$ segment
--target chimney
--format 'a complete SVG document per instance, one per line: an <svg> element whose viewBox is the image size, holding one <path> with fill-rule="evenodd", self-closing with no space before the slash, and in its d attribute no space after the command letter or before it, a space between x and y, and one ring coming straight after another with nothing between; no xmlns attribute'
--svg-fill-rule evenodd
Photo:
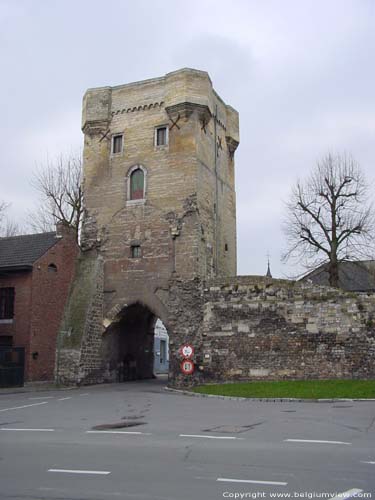
<svg viewBox="0 0 375 500"><path fill-rule="evenodd" d="M56 223L56 234L57 238L67 238L65 237L71 238L75 238L75 228L65 222L60 221Z"/></svg>

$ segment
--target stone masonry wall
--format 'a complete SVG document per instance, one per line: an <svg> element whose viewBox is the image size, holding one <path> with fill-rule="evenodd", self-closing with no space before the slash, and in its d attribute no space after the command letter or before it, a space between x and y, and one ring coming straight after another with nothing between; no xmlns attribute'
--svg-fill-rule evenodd
<svg viewBox="0 0 375 500"><path fill-rule="evenodd" d="M170 335L170 384L178 387L217 381L252 380L356 378L367 379L375 378L375 295L347 293L333 289L304 283L250 276L218 279L203 282L198 278L187 280L175 278L170 280L168 288L156 290L156 295L165 312L161 315ZM100 258L88 273L93 287L83 308L86 318L80 334L74 330L65 338L60 347L60 361L59 380L65 383L97 383L109 380L106 371L106 360L102 357L103 339L106 323L112 317L103 318L103 266ZM191 343L195 349L195 373L189 376L182 375L180 365L182 360L178 349L185 343ZM115 317L121 306L112 312Z"/></svg>
<svg viewBox="0 0 375 500"><path fill-rule="evenodd" d="M84 383L101 382L108 379L103 351L103 335L133 304L142 307L165 323L170 336L170 383L179 386L219 380L301 378L374 377L374 332L375 296L346 294L340 291L304 284L258 277L226 277L236 275L236 220L234 154L239 143L238 113L218 96L207 73L186 68L158 78L114 87L89 89L84 96L82 122L84 137L84 174L85 212L81 242L83 251L58 342L56 372L60 381ZM185 342L194 344L196 370L192 376L182 376L178 348ZM141 199L132 199L130 187L132 172L137 168L142 170L145 181ZM168 142L161 146L155 144L155 130L161 126L166 128ZM121 151L113 151L113 139L120 134L123 138Z"/></svg>
<svg viewBox="0 0 375 500"><path fill-rule="evenodd" d="M169 306L176 319L174 341L171 354L174 385L189 385L204 382L258 379L286 379L375 378L375 295L351 294L325 287L259 277L238 277L210 281L199 285L200 293L194 292L197 283L176 283L171 287L172 297ZM184 377L180 374L178 347L185 342L192 342L195 348L196 373L192 376ZM181 316L184 306L187 312Z"/></svg>
<svg viewBox="0 0 375 500"><path fill-rule="evenodd" d="M55 378L58 383L67 384L103 382L102 372L101 347L103 324L103 260L97 257L96 252L89 252L80 256L78 261L75 279L65 309L64 316L57 341L56 352Z"/></svg>

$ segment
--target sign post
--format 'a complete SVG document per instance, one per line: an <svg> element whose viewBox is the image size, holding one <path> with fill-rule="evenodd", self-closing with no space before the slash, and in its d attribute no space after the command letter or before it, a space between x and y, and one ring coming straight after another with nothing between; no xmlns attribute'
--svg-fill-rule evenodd
<svg viewBox="0 0 375 500"><path fill-rule="evenodd" d="M192 345L188 344L185 344L180 347L179 352L182 357L186 359L190 359L193 357L194 353L194 348Z"/></svg>
<svg viewBox="0 0 375 500"><path fill-rule="evenodd" d="M194 371L194 364L191 358L194 356L194 347L190 344L185 344L180 347L179 352L180 355L183 359L180 366L181 370L181 372L185 375L191 375Z"/></svg>

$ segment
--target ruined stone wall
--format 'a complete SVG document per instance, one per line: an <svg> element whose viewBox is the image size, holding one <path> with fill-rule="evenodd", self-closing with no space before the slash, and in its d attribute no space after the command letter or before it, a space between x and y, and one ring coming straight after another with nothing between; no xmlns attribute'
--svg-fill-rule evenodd
<svg viewBox="0 0 375 500"><path fill-rule="evenodd" d="M104 381L103 366L101 356L102 334L104 329L103 322L103 260L93 251L80 256L77 263L75 281L70 291L56 345L55 379L57 383L66 384L95 383Z"/></svg>
<svg viewBox="0 0 375 500"><path fill-rule="evenodd" d="M258 277L236 277L202 281L198 278L188 280L172 278L166 288L159 288L154 295L155 304L149 309L163 319L170 336L170 384L174 386L187 386L200 383L221 381L254 380L355 378L368 379L375 378L375 295L347 293L333 289L304 283ZM59 349L60 381L67 383L95 383L112 380L102 356L103 342L106 329L123 309L124 304L120 304L107 313L107 318L103 314L102 265L92 263L91 270L86 267L80 287L92 287L90 294L77 308L85 311L80 335L74 325L74 315L65 319L65 326L72 325L65 333ZM187 342L195 347L195 373L190 376L182 375L180 365L182 360L178 349Z"/></svg>
<svg viewBox="0 0 375 500"><path fill-rule="evenodd" d="M171 289L175 299L168 304L176 318L174 343L171 359L179 360L178 347L185 342L192 342L196 349L195 361L196 369L194 376L182 377L178 363L172 364L175 385L187 385L201 382L259 379L286 379L375 378L375 294L350 294L329 288L293 282L256 277L237 277L232 279L219 279L199 284L200 294L196 289L196 283L175 283ZM179 320L184 302L190 312L188 320L187 313ZM185 296L186 300L176 299Z"/></svg>

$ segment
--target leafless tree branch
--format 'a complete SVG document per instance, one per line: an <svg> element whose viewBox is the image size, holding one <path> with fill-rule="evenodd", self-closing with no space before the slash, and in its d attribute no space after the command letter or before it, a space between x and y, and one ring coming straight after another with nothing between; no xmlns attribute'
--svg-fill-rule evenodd
<svg viewBox="0 0 375 500"><path fill-rule="evenodd" d="M0 202L0 237L5 237L14 236L20 234L21 230L20 226L6 215L6 212L10 205L4 202Z"/></svg>
<svg viewBox="0 0 375 500"><path fill-rule="evenodd" d="M290 260L303 266L307 270L311 270L323 264L328 264L329 281L332 286L338 287L338 264L343 261L373 258L374 252L375 220L373 207L368 198L368 186L358 165L350 155L336 155L328 154L319 162L307 180L302 184L299 180L292 190L290 198L286 206L286 216L284 221L283 228L287 243L287 249L283 256L284 261Z"/></svg>
<svg viewBox="0 0 375 500"><path fill-rule="evenodd" d="M77 242L79 239L79 235L83 212L83 195L81 186L82 170L82 162L81 155L73 155L67 156L61 155L54 161L47 160L44 165L38 166L33 175L31 183L34 188L40 193L40 202L38 207L29 216L29 223L32 228L37 231L48 231L53 230L56 223L60 222L75 229Z"/></svg>

